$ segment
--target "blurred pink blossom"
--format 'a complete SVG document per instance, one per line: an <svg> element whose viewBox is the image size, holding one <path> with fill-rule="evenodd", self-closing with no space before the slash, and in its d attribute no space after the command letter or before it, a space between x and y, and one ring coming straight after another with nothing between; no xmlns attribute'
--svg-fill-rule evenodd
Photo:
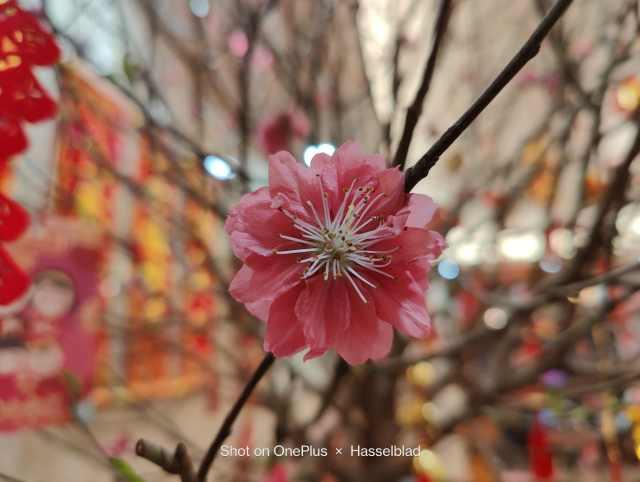
<svg viewBox="0 0 640 482"><path fill-rule="evenodd" d="M290 150L292 141L295 139L305 138L308 134L310 130L309 122L306 116L303 112L297 110L293 110L279 113L264 120L258 127L258 143L262 151L268 154L274 154L279 151L286 150Z"/></svg>
<svg viewBox="0 0 640 482"><path fill-rule="evenodd" d="M228 40L228 46L232 54L237 57L240 58L244 57L247 53L249 49L249 43L248 39L246 35L243 31L239 30L233 30L229 35Z"/></svg>

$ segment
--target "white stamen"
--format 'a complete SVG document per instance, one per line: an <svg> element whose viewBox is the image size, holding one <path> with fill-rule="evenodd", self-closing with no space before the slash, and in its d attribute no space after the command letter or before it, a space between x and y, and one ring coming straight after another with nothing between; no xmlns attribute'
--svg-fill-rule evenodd
<svg viewBox="0 0 640 482"><path fill-rule="evenodd" d="M305 280L321 273L323 280L330 282L344 276L363 302L367 303L364 286L374 290L378 286L365 276L366 272L375 273L394 280L394 276L382 269L391 264L391 255L400 248L375 249L377 244L396 236L396 231L382 224L381 218L377 216L368 216L373 206L384 197L384 193L374 194L374 188L361 186L355 189L356 179L345 192L337 211L332 214L329 202L329 195L325 190L322 182L319 178L322 207L321 214L311 200L306 202L307 214L303 219L283 209L280 210L292 220L294 228L300 232L299 237L281 234L281 238L292 243L291 249L277 250L276 254L307 254L297 262L308 265L302 276Z"/></svg>
<svg viewBox="0 0 640 482"><path fill-rule="evenodd" d="M365 208L362 213L360 213L358 220L362 220L366 214L375 203L384 196L384 193L379 193ZM359 223L359 221L356 226L353 230L355 234L360 229Z"/></svg>
<svg viewBox="0 0 640 482"><path fill-rule="evenodd" d="M284 239L308 245L315 246L316 243L310 242L312 241L307 241L303 239L293 237L286 235L282 235L281 233L280 237Z"/></svg>
<svg viewBox="0 0 640 482"><path fill-rule="evenodd" d="M364 303L367 303L367 301L363 294L356 283L353 279L349 274L348 272L344 272L347 278L348 279L355 290Z"/></svg>
<svg viewBox="0 0 640 482"><path fill-rule="evenodd" d="M377 286L369 281L361 275L351 267L349 267L351 266L347 267L347 271L348 271L366 284L373 288L376 288Z"/></svg>
<svg viewBox="0 0 640 482"><path fill-rule="evenodd" d="M276 254L298 254L303 253L314 252L318 249L314 248L309 248L307 249L300 249L284 250L280 250L276 251Z"/></svg>
<svg viewBox="0 0 640 482"><path fill-rule="evenodd" d="M319 227L323 225L321 221L320 222L320 218L318 215L312 202L311 201L307 201L307 203L310 207L317 223Z"/></svg>
<svg viewBox="0 0 640 482"><path fill-rule="evenodd" d="M335 228L343 222L343 218L345 209L348 204L348 199L352 191L356 181L356 179L354 179L351 184L349 188L345 193L345 195L340 206L331 227Z"/></svg>
<svg viewBox="0 0 640 482"><path fill-rule="evenodd" d="M320 179L320 183L321 197L322 202L324 217L324 223L325 227L329 226L331 223L329 206L327 197L328 197L324 190L322 181Z"/></svg>

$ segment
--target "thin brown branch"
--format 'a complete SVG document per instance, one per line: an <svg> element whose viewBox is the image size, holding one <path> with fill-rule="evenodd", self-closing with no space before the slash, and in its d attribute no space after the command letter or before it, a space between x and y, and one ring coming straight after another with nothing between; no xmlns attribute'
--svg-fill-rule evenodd
<svg viewBox="0 0 640 482"><path fill-rule="evenodd" d="M0 480L2 480L8 482L25 482L23 480L5 473L0 472Z"/></svg>
<svg viewBox="0 0 640 482"><path fill-rule="evenodd" d="M376 107L372 90L371 83L367 69L363 44L358 25L358 17L359 1L354 1L350 10L350 18L353 30L355 33L357 56L358 65L362 73L365 83L366 96L377 127L380 128L381 124L379 116Z"/></svg>
<svg viewBox="0 0 640 482"><path fill-rule="evenodd" d="M448 149L496 97L513 79L528 62L537 55L545 38L552 28L563 15L574 0L558 0L541 22L535 31L511 60L490 85L471 106L436 142L419 160L416 165L406 171L405 188L408 192L415 187L419 181L425 178L444 152Z"/></svg>
<svg viewBox="0 0 640 482"><path fill-rule="evenodd" d="M222 444L231 433L233 426L241 411L249 399L253 391L259 382L268 371L276 359L273 354L267 353L262 361L255 371L251 378L245 386L239 397L225 418L216 436L212 442L197 472L197 482L206 482L208 473L213 463Z"/></svg>
<svg viewBox="0 0 640 482"><path fill-rule="evenodd" d="M424 102L431 85L438 57L444 38L450 16L451 16L452 4L452 0L441 0L433 30L433 40L432 47L427 60L423 74L422 79L413 101L407 111L403 130L393 162L393 166L398 166L403 169L416 126L422 114Z"/></svg>
<svg viewBox="0 0 640 482"><path fill-rule="evenodd" d="M588 259L592 257L598 246L602 238L602 226L609 212L612 207L618 205L624 200L627 189L631 179L629 172L631 165L640 152L640 119L637 121L638 127L631 146L622 162L617 168L614 173L613 178L609 186L597 208L595 219L590 229L585 245L579 250L566 271L562 272L557 279L551 280L557 284L569 281L573 281L574 277L586 266Z"/></svg>

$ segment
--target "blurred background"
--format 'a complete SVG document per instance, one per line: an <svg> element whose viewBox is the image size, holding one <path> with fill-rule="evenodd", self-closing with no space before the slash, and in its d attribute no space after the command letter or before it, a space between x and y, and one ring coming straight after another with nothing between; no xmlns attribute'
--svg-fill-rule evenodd
<svg viewBox="0 0 640 482"><path fill-rule="evenodd" d="M14 482L147 481L178 480L133 453L140 436L172 449L181 440L199 461L227 410L262 357L261 324L230 299L226 288L237 267L222 228L225 214L243 193L267 183L267 155L286 148L304 162L351 139L392 160L430 52L439 0L21 0L53 34L63 51L60 63L34 72L59 105L55 119L27 127L30 150L12 159L1 180L2 189L31 212L30 231L5 247L32 278L32 293L23 306L0 310L0 477ZM640 11L636 0L582 0L575 3L546 40L541 51L445 155L415 191L429 194L442 206L433 227L445 235L449 247L433 267L428 302L435 330L426 340L398 339L390 360L348 369L331 354L304 364L300 357L279 360L240 418L228 443L252 447L311 444L330 448L328 457L218 457L211 476L215 481L400 481L405 482L636 481L640 450L640 311L640 165L637 161L640 104ZM486 87L534 29L551 3L544 0L455 0L449 17L433 79L408 152L407 166L411 166ZM419 457L337 457L332 449L353 444L369 447L421 446Z"/></svg>

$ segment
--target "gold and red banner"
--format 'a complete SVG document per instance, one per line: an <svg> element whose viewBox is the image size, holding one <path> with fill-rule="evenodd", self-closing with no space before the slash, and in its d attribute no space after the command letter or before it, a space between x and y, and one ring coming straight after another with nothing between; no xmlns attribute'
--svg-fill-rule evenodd
<svg viewBox="0 0 640 482"><path fill-rule="evenodd" d="M101 239L94 227L78 220L51 218L34 226L17 242L11 245L12 255L28 272L33 282L29 294L22 305L5 310L0 316L0 431L39 426L67 421L71 416L71 398L87 393L93 382L96 364L98 320L103 305L99 290L99 282L102 268ZM71 392L69 384L72 379L78 393Z"/></svg>

